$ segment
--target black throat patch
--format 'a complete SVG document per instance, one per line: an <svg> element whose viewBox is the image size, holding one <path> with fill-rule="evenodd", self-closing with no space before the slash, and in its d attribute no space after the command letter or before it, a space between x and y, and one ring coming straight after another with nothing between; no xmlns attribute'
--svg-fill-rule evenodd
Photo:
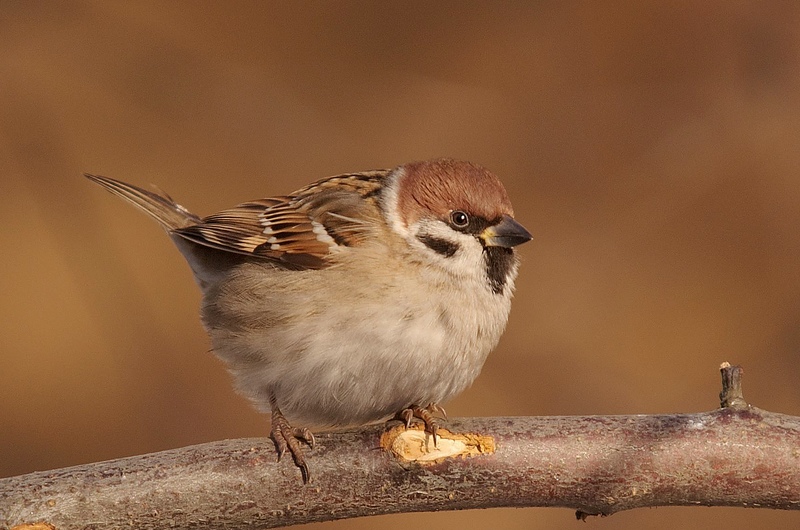
<svg viewBox="0 0 800 530"><path fill-rule="evenodd" d="M516 257L512 248L493 246L484 248L484 257L486 266L487 276L490 282L492 290L496 295L502 293L505 287L510 273L516 261Z"/></svg>

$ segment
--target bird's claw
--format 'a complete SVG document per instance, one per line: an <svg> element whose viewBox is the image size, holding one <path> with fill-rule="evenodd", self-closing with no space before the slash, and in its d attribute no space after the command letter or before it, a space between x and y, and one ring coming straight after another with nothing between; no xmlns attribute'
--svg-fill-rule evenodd
<svg viewBox="0 0 800 530"><path fill-rule="evenodd" d="M433 414L439 414L442 418L446 420L447 416L445 411L442 407L435 403L431 403L426 407L412 406L401 411L398 414L399 419L404 422L406 428L409 428L415 417L423 422L426 432L430 433L433 439L434 447L438 447L438 440L437 436L439 428L438 422Z"/></svg>
<svg viewBox="0 0 800 530"><path fill-rule="evenodd" d="M274 407L272 414L272 425L270 435L275 444L279 462L288 449L295 463L301 470L302 478L304 483L310 482L310 472L302 450L301 441L307 444L313 450L315 443L315 438L309 429L292 427L277 407Z"/></svg>

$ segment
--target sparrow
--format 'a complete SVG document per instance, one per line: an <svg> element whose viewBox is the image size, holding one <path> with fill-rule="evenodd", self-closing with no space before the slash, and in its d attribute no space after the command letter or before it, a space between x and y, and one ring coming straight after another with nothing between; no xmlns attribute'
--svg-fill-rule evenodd
<svg viewBox="0 0 800 530"><path fill-rule="evenodd" d="M506 326L519 263L514 247L532 239L528 231L514 219L510 199L498 177L474 163L449 159L411 162L391 169L344 174L321 179L290 194L250 201L201 219L162 192L152 192L105 176L84 175L158 220L185 257L202 292L201 320L211 339L213 352L226 363L239 391L261 411L271 413L271 435L280 459L288 449L306 482L311 477L301 444L315 445L310 427L325 429L357 426L398 418L410 426L413 419L421 420L436 443L437 415L447 419L441 404L465 390L475 379Z"/></svg>

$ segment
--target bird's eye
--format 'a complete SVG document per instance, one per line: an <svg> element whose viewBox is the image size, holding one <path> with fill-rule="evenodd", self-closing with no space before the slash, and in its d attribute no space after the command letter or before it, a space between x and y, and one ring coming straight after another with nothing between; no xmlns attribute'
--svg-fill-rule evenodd
<svg viewBox="0 0 800 530"><path fill-rule="evenodd" d="M461 228L465 228L469 223L469 217L466 213L462 211L457 210L451 212L450 217L451 222L454 227Z"/></svg>

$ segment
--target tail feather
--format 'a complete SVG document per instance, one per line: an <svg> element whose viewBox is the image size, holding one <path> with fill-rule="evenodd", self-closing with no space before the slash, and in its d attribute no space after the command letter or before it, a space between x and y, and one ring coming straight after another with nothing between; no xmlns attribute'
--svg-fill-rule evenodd
<svg viewBox="0 0 800 530"><path fill-rule="evenodd" d="M187 261L194 274L195 280L202 290L206 291L208 287L217 283L225 276L227 270L243 261L245 256L223 251L186 238L179 230L202 222L201 218L193 214L175 202L165 193L156 193L107 177L85 174L88 179L99 184L112 193L126 200L156 219L167 232Z"/></svg>
<svg viewBox="0 0 800 530"><path fill-rule="evenodd" d="M118 180L98 175L84 174L88 179L99 184L107 190L131 203L147 213L159 222L168 232L196 224L202 220L180 205L176 203L166 194L158 194Z"/></svg>

